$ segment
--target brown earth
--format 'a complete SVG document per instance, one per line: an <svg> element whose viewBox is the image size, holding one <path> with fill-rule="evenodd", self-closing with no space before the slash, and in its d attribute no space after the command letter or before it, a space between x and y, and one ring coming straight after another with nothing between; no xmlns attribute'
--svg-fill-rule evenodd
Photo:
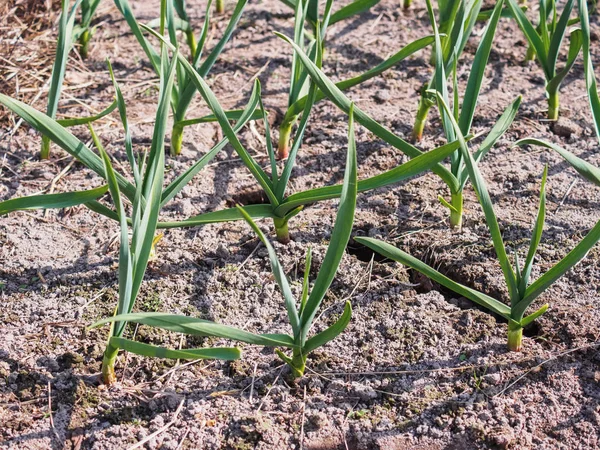
<svg viewBox="0 0 600 450"><path fill-rule="evenodd" d="M318 329L335 320L347 298L353 303L353 320L344 334L310 356L308 374L294 385L272 350L245 345L242 361L181 363L122 355L118 364L119 384L106 390L97 381L107 328L87 330L86 326L112 313L117 295L117 225L81 207L58 211L17 213L0 218L0 311L2 340L0 346L0 441L5 448L67 448L122 449L158 432L144 448L329 449L598 448L600 435L599 268L597 248L538 300L552 307L526 334L523 353L505 352L506 323L395 263L371 260L373 255L353 244L324 303ZM555 142L593 163L600 164L579 60L562 86L562 129L544 121L545 103L542 72L537 64L523 64L527 44L514 23L504 19L499 26L472 131L486 132L516 95L525 97L515 123L482 164L509 249L525 252L535 215L543 165L549 165L547 222L534 272L536 278L566 254L600 218L598 189L581 179L556 154L534 148L518 149L511 146L519 137L536 136ZM280 293L271 275L266 253L245 223L230 223L166 232L148 272L136 309L186 313L258 332L289 332ZM472 190L467 187L465 224L462 233L450 231L437 195L447 193L439 178L431 174L359 197L355 233L381 237L428 261L455 279L506 300L503 283L483 217ZM136 150L148 148L157 97L157 80L115 7L109 1L101 6L88 60L71 57L60 114L73 115L99 111L111 101L113 93L105 63L108 56L126 95ZM291 52L272 32L292 33L292 11L275 0L250 3L233 38L207 80L226 108L244 106L256 75L262 83L265 102L276 123L285 107ZM330 28L325 69L335 81L363 72L412 40L431 33L422 2L404 12L397 2L383 1L368 13ZM2 121L0 148L0 198L97 186L101 181L55 146L51 161L38 161L40 138L24 124L14 133L15 117ZM386 74L350 91L350 96L366 111L401 136L409 136L417 104L417 91L430 75L426 50ZM345 116L326 100L315 107L289 191L339 182L343 175L347 128ZM167 208L162 219L178 219L228 206L232 199L254 198L257 185L229 146ZM294 240L287 246L275 245L295 290L299 290L307 246L314 248L313 280L324 254L336 209L335 201L311 206L290 222ZM393 167L406 158L358 126L359 177L366 177ZM167 159L168 177L174 177L217 142L221 132L210 123L186 130L182 156ZM137 340L176 347L231 344L221 339L183 338L140 327ZM124 162L123 135L115 113L95 127L110 153ZM444 142L436 112L432 112L421 147L428 150ZM240 134L261 162L267 163L264 145L250 126ZM157 16L157 2L135 2L135 14L144 22ZM469 45L458 72L464 86L478 38ZM196 25L202 22L204 6L193 0L189 9ZM209 110L198 98L187 116L199 116ZM226 25L225 18L217 18L211 40L213 45ZM594 59L600 62L600 48L594 39ZM4 92L24 97L6 83ZM593 16L593 36L597 38L598 20ZM75 132L87 142L85 128ZM42 109L44 95L34 105Z"/></svg>

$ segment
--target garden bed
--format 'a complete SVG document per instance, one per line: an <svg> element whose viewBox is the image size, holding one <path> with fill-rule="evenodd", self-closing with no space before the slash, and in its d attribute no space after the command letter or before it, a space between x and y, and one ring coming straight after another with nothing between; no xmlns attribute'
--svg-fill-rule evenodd
<svg viewBox="0 0 600 450"><path fill-rule="evenodd" d="M321 326L332 323L350 299L354 313L347 331L309 357L306 375L293 383L274 351L244 344L241 361L177 362L122 353L117 366L118 384L105 389L98 377L108 328L86 329L94 322L112 314L117 295L118 224L79 206L70 209L14 213L0 218L0 442L8 448L123 449L149 438L144 448L283 449L599 448L600 444L599 256L597 247L534 304L550 303L550 310L527 330L522 353L506 352L506 322L401 265L378 257L352 241L322 309ZM538 276L564 256L600 218L600 191L579 177L555 152L511 147L518 138L537 137L557 143L593 164L600 165L580 59L563 84L561 120L555 124L545 120L544 74L536 63L523 63L528 46L515 23L504 18L499 24L472 132L487 131L516 95L525 97L514 124L481 164L507 243L526 246L534 223L543 166L549 164L547 222L533 276ZM234 222L165 231L143 284L136 310L185 313L261 333L289 332L282 297L271 274L266 250L244 222ZM470 185L466 191L463 231L451 231L437 196L447 192L438 177L428 174L394 186L359 195L354 234L384 238L434 266L447 276L507 301L483 214ZM159 83L118 11L108 2L100 8L88 59L82 62L72 53L60 115L99 112L112 101L113 91L104 60L109 57L125 95L136 149L149 148ZM277 124L285 110L292 50L272 33L293 34L293 12L279 1L249 3L238 28L207 81L225 107L242 108L247 102L254 77L260 79L270 119ZM418 2L405 12L397 2L384 0L365 14L330 29L325 71L334 81L366 71L409 42L432 32L423 3ZM49 187L62 191L100 186L99 178L54 145L50 161L39 161L40 136L23 123L13 134L16 120L2 112L0 147L0 200L36 193ZM400 136L410 136L421 86L430 78L429 50L425 50L348 94L359 106ZM326 100L316 104L290 185L293 191L342 182L347 141L347 117ZM181 219L204 212L260 200L256 183L229 146L177 196L161 218ZM334 221L337 201L312 205L290 221L292 243L274 245L294 290L300 292L306 248L313 247L313 279L323 257ZM393 168L407 158L357 125L359 179ZM187 129L181 156L167 158L167 179L171 179L219 141L222 131L214 124L203 124ZM141 326L136 332L137 340L173 347L231 343L217 338L185 338ZM122 128L115 112L94 126L110 154L125 162ZM258 121L239 134L261 163L269 164ZM433 109L420 148L430 149L445 143L438 114ZM158 2L134 2L134 13L144 22L155 18ZM464 85L476 46L469 44L457 75ZM600 61L597 15L592 16L593 58ZM195 0L189 2L192 18L199 24L205 7ZM190 118L209 112L199 96L193 101ZM219 36L227 23L226 16L215 21L214 36ZM86 141L89 134L83 126L75 133ZM260 225L272 235L270 221Z"/></svg>

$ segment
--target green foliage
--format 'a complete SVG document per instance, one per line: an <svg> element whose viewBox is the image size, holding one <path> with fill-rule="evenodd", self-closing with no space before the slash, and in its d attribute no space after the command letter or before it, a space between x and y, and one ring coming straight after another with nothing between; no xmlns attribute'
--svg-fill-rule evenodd
<svg viewBox="0 0 600 450"><path fill-rule="evenodd" d="M76 0L74 6L70 9L70 0L62 0L62 9L59 23L58 38L55 59L51 76L46 113L50 118L55 118L61 93L68 60L68 55L73 45L73 35L75 20L76 10L82 0ZM40 159L48 159L50 152L50 139L44 138L42 142L42 146L40 154Z"/></svg>
<svg viewBox="0 0 600 450"><path fill-rule="evenodd" d="M453 281L436 270L403 251L376 239L358 237L356 240L383 255L408 266L424 274L438 283L504 317L508 322L508 345L510 350L521 350L522 329L544 313L549 308L547 303L529 315L525 315L526 311L538 297L569 270L582 260L600 239L600 221L594 226L575 248L535 281L530 284L530 276L539 244L541 240L546 214L546 196L547 166L542 174L541 189L538 211L524 265L520 264L518 254L515 254L514 267L509 260L492 202L487 189L486 183L479 171L477 163L460 132L459 126L442 96L438 93L438 100L440 107L447 115L461 143L461 149L471 180L484 213L495 251L504 276L510 300L510 307L485 294ZM542 146L556 151L585 178L600 186L600 170L558 146L535 139L525 139L516 143L520 145L532 144Z"/></svg>
<svg viewBox="0 0 600 450"><path fill-rule="evenodd" d="M574 4L574 0L567 1L559 18L555 0L539 0L539 27L535 27L518 6L515 0L506 0L516 21L533 49L540 65L543 69L546 82L546 92L548 99L548 118L553 121L559 118L559 89L562 82L574 64L583 43L583 37L580 28L570 32L570 41L567 60L562 70L557 70L558 57L563 40L570 22L570 17Z"/></svg>
<svg viewBox="0 0 600 450"><path fill-rule="evenodd" d="M592 60L591 51L590 25L588 8L586 0L578 0L579 17L581 26L581 34L584 69L587 92L595 128L598 140L600 141L600 96L599 98L597 83L594 71L594 65Z"/></svg>
<svg viewBox="0 0 600 450"><path fill-rule="evenodd" d="M161 206L164 180L164 141L167 123L169 103L176 71L177 63L176 58L169 64L164 46L161 58L161 72L159 101L150 151L140 160L135 157L130 146L130 139L126 138L126 146L131 169L135 180L135 193L132 203L131 226L133 232L130 244L128 232L129 226L117 178L108 155L91 127L90 131L104 163L105 175L120 225L119 282L119 298L115 315L125 315L131 313L138 295L151 254ZM116 321L111 324L110 336L104 355L102 369L103 380L107 385L115 381L114 365L119 348L146 356L192 359L204 358L237 359L240 355L239 350L231 348L217 349L193 349L177 351L123 339L127 321ZM128 129L125 107L118 86L113 78L117 92L117 96L124 127Z"/></svg>
<svg viewBox="0 0 600 450"><path fill-rule="evenodd" d="M357 171L357 161L353 117L351 108L349 119L348 146L345 172L337 215L330 242L320 269L312 289L309 288L308 275L304 277L302 296L298 304L294 298L288 281L275 252L269 241L243 208L239 208L240 213L267 248L274 277L282 292L292 332L291 336L265 334L259 335L209 321L178 315L154 313L121 314L97 322L94 326L106 323L116 324L126 322L133 322L187 334L216 336L257 345L289 348L292 352L291 357L277 348L276 352L285 363L289 365L293 376L298 377L303 375L308 354L317 348L336 338L347 326L351 317L351 304L346 302L343 313L333 325L309 338L308 335L320 306L336 274L352 230L358 190ZM306 259L310 261L310 250Z"/></svg>
<svg viewBox="0 0 600 450"><path fill-rule="evenodd" d="M289 240L287 226L289 219L298 214L305 205L328 199L339 198L342 193L342 185L318 188L295 194L288 197L286 191L301 142L300 138L296 141L280 175L277 169L276 157L272 144L268 121L260 100L260 83L255 81L255 95L262 111L265 127L267 152L269 156L271 173L266 172L243 145L229 123L229 119L211 89L184 56L178 54L179 61L212 111L212 115L218 122L237 154L249 170L268 198L269 203L260 205L252 205L246 208L246 212L254 219L261 218L272 218L280 241L285 242ZM458 143L455 142L426 153L417 152L419 157L382 174L358 182L359 192L375 189L388 186L419 174L436 165L458 148ZM204 213L182 221L159 224L161 228L202 225L202 224L244 219L242 213L236 208ZM308 111L316 101L317 83L311 83L304 108ZM307 125L308 115L303 113L298 132L303 133ZM162 39L157 32L150 30L157 37ZM163 39L164 44L176 49ZM317 32L317 42L320 42L320 36ZM308 58L304 53L300 58ZM357 110L357 117L362 113Z"/></svg>
<svg viewBox="0 0 600 450"><path fill-rule="evenodd" d="M297 0L283 2L294 8L294 42L299 48L308 53L311 61L321 68L323 55L325 51L324 45L327 39L327 31L329 26L363 12L377 4L380 0L357 0L347 5L336 12L332 14L333 0L326 1L322 18L319 18L319 0ZM288 158L290 153L290 139L295 144L301 142L304 130L302 123L292 138L292 130L301 114L305 125L311 110L311 106L307 106L307 94L309 90L309 77L307 72L296 53L292 57L292 66L288 98L288 108L280 125L279 130L278 159ZM426 38L417 41L374 68L359 76L338 83L339 87L344 90L364 82L391 68L408 56L432 42ZM317 90L314 103L325 97ZM313 30L312 34L304 28L307 21Z"/></svg>
<svg viewBox="0 0 600 450"><path fill-rule="evenodd" d="M461 113L456 115L460 119L465 132L460 134L467 140L486 65L502 6L499 1L477 51L473 70L470 75ZM448 169L439 163L432 166L432 171L446 183L451 193L451 201L439 200L451 211L451 220L454 226L460 226L462 219L462 193L469 176L464 160L459 151L450 152L452 165ZM324 95L343 111L348 112L352 101L331 81L292 40L282 35L278 35L292 45L313 81ZM413 158L423 155L422 151L402 139L385 128L357 107L355 107L354 112L356 120L379 138ZM507 108L498 121L486 137L475 154L476 162L484 157L509 128L517 113L522 98L518 97ZM442 53L436 52L436 75L434 81L441 91L447 91L447 86L444 63L442 59ZM452 127L448 125L447 119L444 119L449 146L457 150L458 146L457 136ZM438 31L429 2L428 4L434 30L434 36L437 47L442 48L441 36ZM434 89L427 94L435 96L436 92ZM455 98L455 104L458 109L458 102Z"/></svg>
<svg viewBox="0 0 600 450"><path fill-rule="evenodd" d="M431 60L436 68L429 82L423 87L413 130L412 139L417 142L421 141L429 110L435 103L435 97L430 91L439 85L440 73L438 60L440 60L444 70L444 74L448 74L460 58L479 16L483 0L438 0L439 16L439 33L444 35L434 46ZM437 26L431 0L426 0L430 21L435 32ZM492 17L502 5L498 6L498 2L492 13ZM493 39L494 30L489 38ZM494 23L490 28L496 29Z"/></svg>

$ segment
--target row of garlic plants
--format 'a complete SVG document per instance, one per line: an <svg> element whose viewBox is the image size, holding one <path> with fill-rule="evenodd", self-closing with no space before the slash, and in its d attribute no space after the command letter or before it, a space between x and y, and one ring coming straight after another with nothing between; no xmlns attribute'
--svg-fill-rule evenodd
<svg viewBox="0 0 600 450"><path fill-rule="evenodd" d="M222 37L204 59L211 8L209 0L201 33L196 40L183 0L161 0L160 18L145 25L137 22L127 0L114 0L159 77L160 90L150 151L136 153L128 123L126 102L109 64L116 100L102 112L90 117L55 119L68 55L76 39L83 39L80 50L88 52L91 18L100 1L78 0L73 7L63 0L58 45L46 114L0 93L0 103L18 115L43 135L42 158L48 157L51 141L99 176L101 186L83 191L21 197L0 202L0 215L27 209L63 208L80 204L120 225L119 294L114 316L99 321L94 326L111 323L102 365L102 379L109 384L115 381L115 365L120 349L149 357L238 359L242 354L238 347L171 349L125 338L129 323L136 323L181 333L224 338L236 342L272 347L296 378L304 374L308 354L340 335L351 321L352 307L348 301L339 319L319 333L311 333L319 308L334 278L351 235L356 209L356 199L360 193L390 186L431 170L447 185L450 198L439 197L440 204L449 211L449 226L460 229L464 215L463 194L470 182L482 208L511 304L456 282L411 255L383 241L367 238L355 238L372 250L412 268L507 320L509 350L521 350L523 329L549 309L547 303L530 312L530 305L585 256L600 238L600 221L569 253L535 281L530 280L536 252L542 238L546 211L547 168L542 175L538 212L527 254L510 258L479 164L513 123L523 99L515 97L477 147L470 132L499 20L517 20L545 74L550 119L558 117L558 94L561 83L582 52L591 116L598 131L600 108L590 49L589 14L585 0L578 0L578 17L571 18L575 0L568 0L560 13L554 0L540 0L540 21L535 27L514 0L499 0L492 10L481 11L481 0L439 1L437 18L430 0L426 4L433 33L408 44L380 64L358 76L334 83L323 71L328 27L372 7L377 1L357 0L333 13L333 0L328 0L321 11L317 0L285 2L294 9L294 36L277 35L293 51L287 110L280 124L277 149L263 103L260 83L256 81L245 109L225 110L205 80L234 32L248 0L237 1ZM171 314L133 312L159 229L196 226L236 220L245 220L267 248L273 274L283 296L292 334L257 334L202 319ZM395 134L356 105L344 92L392 68L425 47L430 47L433 76L421 92L412 143ZM227 145L231 146L253 177L269 202L207 212L179 221L160 221L161 211ZM289 194L292 173L315 103L327 99L348 115L348 146L343 183ZM276 252L255 220L271 219L277 239L284 244L290 240L289 221L309 204L339 198L337 216L327 251L315 281L310 281L311 252L308 248L300 298L295 298ZM170 152L174 157L181 151L185 126L216 121L223 132L223 139L167 185L164 179L166 139L171 116ZM409 161L381 174L359 180L354 132L355 122L366 128L377 138L410 157ZM128 174L117 171L92 123L118 109L125 136ZM263 121L269 167L264 169L237 137L241 129L252 120ZM523 139L514 144L543 146L558 153L587 180L600 186L600 170L559 146L533 138ZM438 108L447 143L426 153L415 145L423 133L428 112L433 106ZM477 20L487 22L480 38L462 99L457 80L457 68ZM185 119L186 111L198 92L212 113L198 119ZM74 125L87 125L96 151L68 130ZM567 28L572 27L566 61L561 70L556 69ZM180 51L180 35L187 41L187 56ZM80 25L74 25L77 7L83 8Z"/></svg>

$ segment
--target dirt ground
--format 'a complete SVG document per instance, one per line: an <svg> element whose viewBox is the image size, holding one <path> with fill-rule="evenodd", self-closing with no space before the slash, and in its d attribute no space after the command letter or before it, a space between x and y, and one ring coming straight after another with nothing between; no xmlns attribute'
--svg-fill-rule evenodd
<svg viewBox="0 0 600 450"><path fill-rule="evenodd" d="M535 303L550 302L550 310L527 331L522 353L506 352L506 323L398 264L381 260L352 242L322 308L318 330L335 320L349 298L355 312L346 333L309 356L307 376L292 384L274 351L244 344L241 361L181 363L122 354L117 365L118 384L108 390L97 383L107 328L87 330L88 325L112 313L117 298L117 224L80 207L57 211L16 213L0 218L0 442L3 448L38 449L122 449L140 443L144 449L451 449L482 448L581 449L600 448L599 258L597 248ZM549 165L547 222L533 276L539 276L575 246L600 217L600 191L577 176L557 155L537 148L513 149L515 140L532 135L555 142L595 164L600 164L579 60L563 84L560 126L546 122L543 72L537 64L523 64L527 43L514 23L504 19L500 22L472 131L486 132L516 95L525 97L516 121L480 167L489 184L509 250L525 252L535 216L543 167ZM266 252L248 226L240 222L166 231L145 280L136 310L186 313L260 333L289 331L281 296L271 275ZM506 300L501 275L482 214L471 188L467 188L465 224L461 233L450 231L437 194L448 194L437 176L428 174L395 186L359 196L354 233L380 237L423 259L455 279ZM110 58L127 101L135 148L148 149L157 97L157 80L111 1L101 5L88 61L71 55L60 115L97 112L110 103L113 93L104 59ZM276 0L249 3L235 35L207 80L227 108L245 106L255 77L262 82L265 103L276 124L285 107L291 52L272 32L292 33L292 11ZM411 41L430 33L423 2L404 12L398 2L384 0L365 15L330 27L325 70L335 81L363 72ZM40 136L3 110L0 128L0 198L99 186L101 180L54 146L51 161L38 161ZM348 94L358 105L399 135L409 137L421 86L429 78L428 49ZM292 180L291 191L341 182L346 147L347 117L325 100L315 107ZM181 219L255 198L257 185L229 146L165 210L161 219ZM306 209L290 222L293 242L275 246L296 291L300 288L307 246L313 246L312 279L318 273L338 203L324 202ZM360 178L391 169L406 158L359 126L357 138ZM217 142L221 132L210 123L187 128L182 156L167 159L167 177L173 178ZM3 56L17 74L2 84L4 92L45 107L45 93L36 99L17 86L36 86L36 72L25 68L24 51ZM140 326L135 339L175 347L231 344L221 339L185 338ZM114 112L95 128L110 153L125 162L122 128ZM19 24L9 21L1 30L16 48L38 48L56 32L15 37L4 31ZM259 122L240 134L262 163L267 161ZM437 113L433 112L420 148L430 149L444 142ZM156 18L157 2L133 2L136 15L144 22ZM468 46L459 69L460 82L465 85L478 36ZM203 20L204 3L188 1L195 25ZM594 57L599 62L598 16L592 18ZM200 116L209 110L198 97L187 116ZM227 24L221 17L211 32L212 46ZM37 82L38 91L50 72L47 67ZM85 129L76 129L81 139L90 140Z"/></svg>

